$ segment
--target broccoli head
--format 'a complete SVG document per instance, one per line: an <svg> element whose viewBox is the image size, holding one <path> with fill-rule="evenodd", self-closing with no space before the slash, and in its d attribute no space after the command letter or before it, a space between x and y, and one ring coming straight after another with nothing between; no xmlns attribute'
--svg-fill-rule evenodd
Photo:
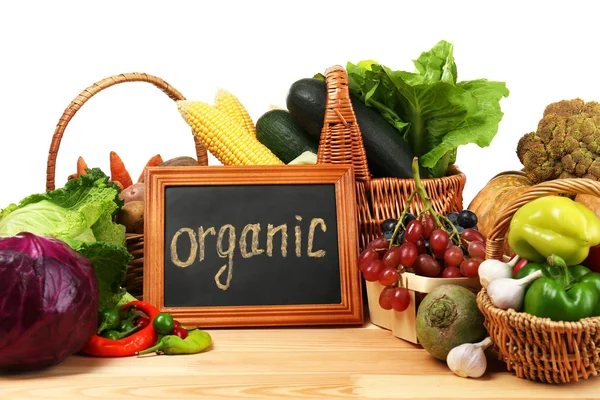
<svg viewBox="0 0 600 400"><path fill-rule="evenodd" d="M600 181L600 103L592 101L587 103L580 99L564 100L550 104L546 108L535 132L526 133L519 141L517 147L517 156L524 167L524 171L532 182L537 183L554 179L575 177L592 179Z"/></svg>

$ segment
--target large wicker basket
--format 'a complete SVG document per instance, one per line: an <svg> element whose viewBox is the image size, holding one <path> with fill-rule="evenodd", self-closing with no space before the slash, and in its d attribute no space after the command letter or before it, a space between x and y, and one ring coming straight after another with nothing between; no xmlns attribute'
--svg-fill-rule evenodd
<svg viewBox="0 0 600 400"><path fill-rule="evenodd" d="M600 317L587 318L576 322L556 322L546 318L539 318L526 313L499 309L492 304L484 288L477 294L477 303L485 318L485 325L498 352L499 358L505 362L508 370L515 372L516 376L529 380L550 383L560 383L575 382L600 374ZM600 197L600 182L587 179L559 179L535 185L527 189L519 198L512 201L505 209L487 238L486 249L486 258L499 260L504 259L504 239L514 213L521 207L533 200L547 195L565 195L588 194Z"/></svg>
<svg viewBox="0 0 600 400"><path fill-rule="evenodd" d="M352 107L347 74L343 67L337 65L326 69L327 96L328 95L325 115L318 153L318 163L338 163L353 164L356 178L358 209L358 219L360 235L360 248L364 249L368 243L380 235L382 222L389 218L398 218L406 206L407 199L414 190L414 180L391 177L373 178L370 174L363 144L361 132ZM466 181L466 175L453 165L446 177L425 179L421 180L429 195L434 209L438 212L445 214L452 211L460 211L463 207L463 191ZM416 214L422 210L423 205L420 198L416 197L411 203L410 211Z"/></svg>
<svg viewBox="0 0 600 400"><path fill-rule="evenodd" d="M46 181L46 190L55 190L55 169L57 156L65 129L77 111L94 95L111 86L127 82L145 82L150 83L160 89L170 98L175 101L185 99L182 94L160 78L144 73L126 73L106 78L92 85L81 92L66 108L57 125L51 143L47 162ZM134 296L142 299L143 275L144 234L127 234L126 242L128 250L134 257L128 266L124 286ZM208 165L207 150L192 132L197 158L200 165Z"/></svg>

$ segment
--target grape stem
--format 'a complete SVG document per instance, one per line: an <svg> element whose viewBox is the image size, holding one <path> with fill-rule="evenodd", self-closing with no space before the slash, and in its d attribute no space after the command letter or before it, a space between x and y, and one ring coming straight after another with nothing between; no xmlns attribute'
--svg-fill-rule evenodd
<svg viewBox="0 0 600 400"><path fill-rule="evenodd" d="M435 211L431 204L431 201L426 190L421 181L419 171L418 157L413 157L412 168L415 184L415 190L423 202L423 209L420 214L423 214L429 212L438 227L443 227L443 223L440 220L447 224L451 227L453 232L450 236L450 240L457 239L460 244L460 235L454 224L446 216L442 215ZM410 206L409 202L406 206Z"/></svg>
<svg viewBox="0 0 600 400"><path fill-rule="evenodd" d="M409 210L409 206L411 203L416 193L417 192L414 192L409 195L409 197L407 201L407 205L402 212L395 227L394 231L390 240L389 247L387 248L391 248L396 240L401 227L402 227L403 230L407 229L405 228L402 222L405 216L408 212Z"/></svg>
<svg viewBox="0 0 600 400"><path fill-rule="evenodd" d="M453 231L449 238L452 240L456 239L460 244L460 236L455 226L446 216L442 215L435 211L431 204L431 200L425 188L420 179L418 157L413 157L412 167L413 177L415 184L415 190L410 194L405 206L399 218L388 247L391 248L396 239L401 227L406 230L402 223L405 216L409 211L411 205L415 195L419 196L423 203L423 208L419 215L419 217L426 213L430 214L434 220L436 227L443 227L445 223L451 226Z"/></svg>
<svg viewBox="0 0 600 400"><path fill-rule="evenodd" d="M435 211L431 205L431 201L426 190L421 181L419 171L418 157L413 157L412 168L414 178L415 186L415 191L421 199L423 203L423 208L422 213L429 212L433 218L437 226L441 226L440 218L439 214ZM412 193L407 202L405 209L408 209L412 200Z"/></svg>

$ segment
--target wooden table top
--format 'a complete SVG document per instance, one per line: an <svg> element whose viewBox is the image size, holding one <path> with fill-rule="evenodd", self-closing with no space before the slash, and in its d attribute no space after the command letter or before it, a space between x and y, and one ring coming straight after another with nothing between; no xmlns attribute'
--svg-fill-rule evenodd
<svg viewBox="0 0 600 400"><path fill-rule="evenodd" d="M447 398L467 399L476 398L501 399L600 398L600 379L594 378L574 384L554 385L530 382L505 372L503 364L488 356L488 370L481 379L466 379L455 376L444 363L437 361L421 348L392 336L390 332L367 323L364 327L336 328L222 329L206 330L213 336L213 346L205 352L193 355L132 357L107 359L78 356L72 356L56 367L40 372L0 376L0 399L121 399L125 398L170 399L237 397L260 398L351 398L365 399L416 398L420 399Z"/></svg>

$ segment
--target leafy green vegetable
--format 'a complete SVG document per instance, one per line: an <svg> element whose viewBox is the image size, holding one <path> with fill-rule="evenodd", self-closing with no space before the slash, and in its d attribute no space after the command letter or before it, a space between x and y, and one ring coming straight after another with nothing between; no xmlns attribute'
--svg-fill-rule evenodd
<svg viewBox="0 0 600 400"><path fill-rule="evenodd" d="M11 204L0 212L0 236L13 236L21 232L29 232L42 236L51 236L63 241L92 262L99 283L101 308L109 308L134 298L121 286L125 277L127 265L133 258L125 246L125 227L114 222L113 218L125 203L120 198L120 188L114 183L98 168L86 169L87 175L81 174L78 179L69 180L64 187L44 193L31 195L23 199L17 204Z"/></svg>
<svg viewBox="0 0 600 400"><path fill-rule="evenodd" d="M499 123L503 116L499 103L501 99L510 95L504 82L489 81L485 79L457 82L457 69L453 55L453 44L441 40L429 52L424 52L414 62L415 72L395 71L372 60L364 60L354 64L347 62L347 69L351 93L368 105L378 110L384 118L398 130L410 145L414 154L433 177L445 176L449 165L456 161L457 148L462 145L474 143L481 147L489 146L497 132Z"/></svg>
<svg viewBox="0 0 600 400"><path fill-rule="evenodd" d="M126 274L126 266L131 261L132 257L125 247L105 242L93 242L89 243L83 243L78 250L82 255L92 261L98 281L100 294L99 307L100 310L122 305L130 301L135 300L135 298L127 293L125 289L121 286Z"/></svg>

